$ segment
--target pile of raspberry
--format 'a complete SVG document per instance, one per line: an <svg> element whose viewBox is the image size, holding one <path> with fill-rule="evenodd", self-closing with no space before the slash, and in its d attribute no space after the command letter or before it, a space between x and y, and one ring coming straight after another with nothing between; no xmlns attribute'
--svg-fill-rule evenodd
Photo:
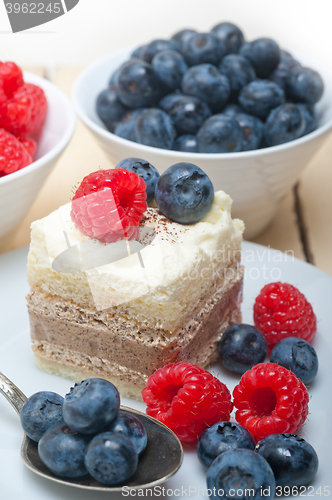
<svg viewBox="0 0 332 500"><path fill-rule="evenodd" d="M33 162L37 147L38 141L40 137L47 113L47 101L43 91L40 87L24 81L22 71L14 62L0 62L0 178L25 167Z"/></svg>

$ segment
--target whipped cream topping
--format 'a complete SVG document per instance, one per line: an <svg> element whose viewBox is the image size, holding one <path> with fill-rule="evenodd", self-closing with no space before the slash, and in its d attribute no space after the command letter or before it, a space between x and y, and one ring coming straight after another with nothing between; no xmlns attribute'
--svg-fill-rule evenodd
<svg viewBox="0 0 332 500"><path fill-rule="evenodd" d="M240 220L231 218L231 198L222 191L217 191L211 210L200 222L190 225L182 225L171 221L154 208L148 208L140 224L140 236L137 242L124 240L108 244L87 237L76 228L70 217L70 202L43 219L34 222L31 227L31 240L28 268L31 282L38 285L38 274L43 275L43 271L48 271L48 280L54 280L49 292L61 294L61 279L76 281L76 287L87 280L97 309L103 309L137 299L147 294L159 309L164 301L182 301L184 290L193 285L193 280L188 278L193 269L210 269L214 266L226 266L235 259L231 251L239 251L244 225ZM194 283L203 290L207 285L199 283L202 279L196 279ZM47 290L48 284L43 283L42 288Z"/></svg>

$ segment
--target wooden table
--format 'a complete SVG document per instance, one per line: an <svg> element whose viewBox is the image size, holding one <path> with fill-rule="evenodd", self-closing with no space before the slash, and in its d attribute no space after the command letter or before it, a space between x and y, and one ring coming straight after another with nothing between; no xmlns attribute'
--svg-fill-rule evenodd
<svg viewBox="0 0 332 500"><path fill-rule="evenodd" d="M258 237L252 241L283 251L293 251L296 257L312 263L326 272L332 274L332 259L331 255L332 245L332 167L331 163L332 153L332 134L319 152L307 167L298 184L283 200L271 225ZM10 234L0 240L0 253L12 250L29 244L30 232L29 228L32 221L43 217L71 199L73 187L78 184L83 177L93 170L100 168L111 168L112 164L88 130L78 121L76 130L72 140L39 194L34 203L19 226ZM82 68L60 68L51 75L52 81L70 97L72 84ZM38 74L45 76L42 68L26 68Z"/></svg>

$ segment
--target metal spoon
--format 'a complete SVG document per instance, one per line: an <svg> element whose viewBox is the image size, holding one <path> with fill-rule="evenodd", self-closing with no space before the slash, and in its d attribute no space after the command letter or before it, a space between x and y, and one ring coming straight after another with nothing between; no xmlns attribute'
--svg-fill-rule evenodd
<svg viewBox="0 0 332 500"><path fill-rule="evenodd" d="M179 468L182 462L183 456L183 451L181 443L174 433L163 424L155 419L144 414L138 411L121 405L121 409L131 413L139 418L143 424L147 433L148 439L148 443L146 449L140 458L137 470L134 475L125 485L129 488L135 488L133 489L152 487L162 483L171 477ZM50 471L42 462L39 457L37 444L24 434L24 437L21 448L21 457L28 468L39 475L46 478L59 483L91 490L108 491L122 491L123 485L112 487L100 483L88 475L78 478L65 478L57 476ZM3 394L19 415L24 404L27 398L21 390L10 380L0 372L0 392Z"/></svg>

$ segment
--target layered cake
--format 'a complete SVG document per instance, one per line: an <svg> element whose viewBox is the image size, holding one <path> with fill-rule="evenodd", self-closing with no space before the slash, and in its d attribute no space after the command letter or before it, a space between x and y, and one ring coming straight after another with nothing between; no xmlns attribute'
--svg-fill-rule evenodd
<svg viewBox="0 0 332 500"><path fill-rule="evenodd" d="M107 243L88 237L77 228L71 218L71 205L67 204L43 219L35 221L31 227L31 242L28 260L28 278L31 289L27 298L31 329L32 346L38 366L43 370L78 381L93 376L105 378L114 383L122 395L139 399L148 377L157 369L169 363L186 361L205 367L217 358L217 342L228 327L241 321L240 305L242 298L243 269L240 264L242 235L244 227L242 221L231 219L231 197L219 190L214 196L212 207L204 218L197 223L188 225L172 222L155 208L147 208L138 226L139 234L135 241L123 240Z"/></svg>

